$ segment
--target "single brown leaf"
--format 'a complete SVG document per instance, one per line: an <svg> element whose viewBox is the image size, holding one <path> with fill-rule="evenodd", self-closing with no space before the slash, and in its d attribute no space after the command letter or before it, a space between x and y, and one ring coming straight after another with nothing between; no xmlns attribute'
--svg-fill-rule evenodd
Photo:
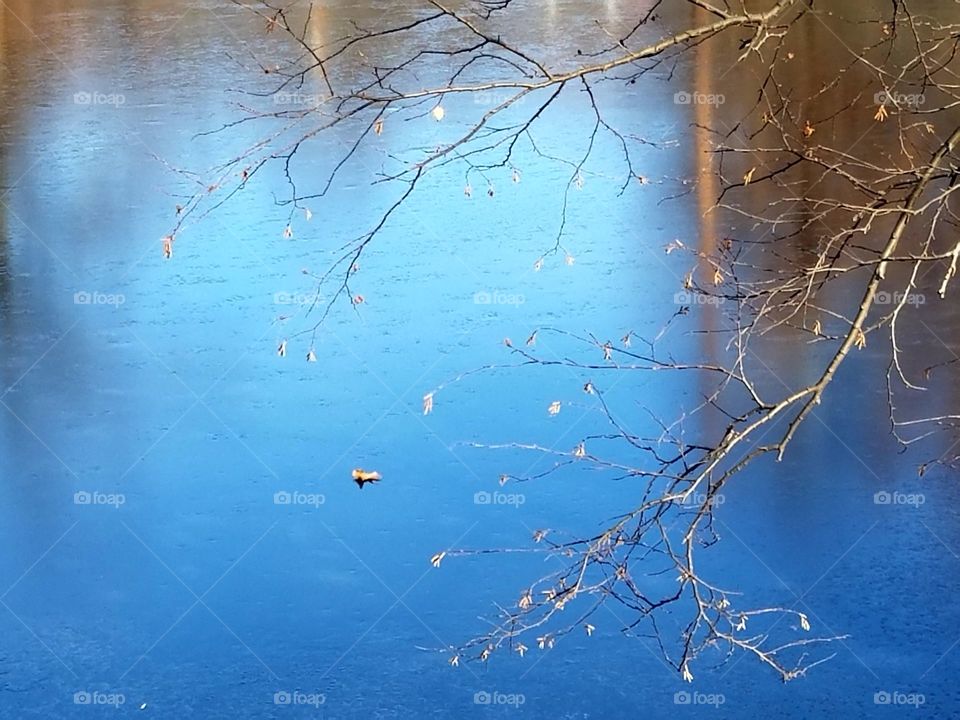
<svg viewBox="0 0 960 720"><path fill-rule="evenodd" d="M361 490L366 483L376 483L382 480L382 477L380 473L376 471L367 471L357 468L352 471L352 478Z"/></svg>

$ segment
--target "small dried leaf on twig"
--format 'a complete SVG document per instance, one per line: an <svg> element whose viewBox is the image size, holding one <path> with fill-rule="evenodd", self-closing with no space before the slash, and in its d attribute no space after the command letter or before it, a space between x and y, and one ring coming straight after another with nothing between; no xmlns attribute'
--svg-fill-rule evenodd
<svg viewBox="0 0 960 720"><path fill-rule="evenodd" d="M525 344L528 346L532 346L535 345L537 337L537 331L535 330L527 339Z"/></svg>
<svg viewBox="0 0 960 720"><path fill-rule="evenodd" d="M749 185L752 180L754 174L756 170L756 167L752 167L748 172L744 174L743 178L743 182L744 186Z"/></svg>
<svg viewBox="0 0 960 720"><path fill-rule="evenodd" d="M287 352L287 340L282 340L277 349L277 355L280 357L285 357Z"/></svg>
<svg viewBox="0 0 960 720"><path fill-rule="evenodd" d="M855 340L855 344L858 349L863 349L866 345L866 338L864 333L861 328L857 328L856 333Z"/></svg>
<svg viewBox="0 0 960 720"><path fill-rule="evenodd" d="M442 106L438 104L431 110L431 114L434 119L439 122L444 118L445 114L445 110Z"/></svg>
<svg viewBox="0 0 960 720"><path fill-rule="evenodd" d="M423 415L428 415L432 412L434 403L433 404L434 394L435 393L431 392L423 395Z"/></svg>
<svg viewBox="0 0 960 720"><path fill-rule="evenodd" d="M518 602L518 607L525 610L532 606L533 600L532 591L528 588L521 597Z"/></svg>
<svg viewBox="0 0 960 720"><path fill-rule="evenodd" d="M553 416L558 415L561 409L561 401L553 401L548 408L548 413Z"/></svg>
<svg viewBox="0 0 960 720"><path fill-rule="evenodd" d="M443 551L432 556L430 560L431 565L435 568L439 568L446 554L446 551Z"/></svg>

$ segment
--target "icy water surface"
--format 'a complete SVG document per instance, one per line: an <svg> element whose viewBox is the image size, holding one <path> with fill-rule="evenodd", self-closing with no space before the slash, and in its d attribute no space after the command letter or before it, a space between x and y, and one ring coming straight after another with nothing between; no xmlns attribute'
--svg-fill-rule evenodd
<svg viewBox="0 0 960 720"><path fill-rule="evenodd" d="M600 616L594 636L571 638L553 651L452 668L438 651L478 634L495 601L511 603L542 561L451 560L435 571L427 560L443 548L523 545L536 527L591 529L639 495L627 482L597 490L575 477L522 487L522 504L483 504L475 493L497 491L499 473L537 468L530 454L475 450L463 443L520 441L567 448L591 420L580 372L524 370L478 375L439 394L433 415L421 415L421 395L464 370L507 359L501 341L546 325L617 338L628 330L653 335L675 308L672 298L684 269L661 251L673 237L696 238L701 220L695 195L658 205L677 179L694 175L693 146L645 154L643 172L655 182L615 200L616 181L599 170L589 177L568 221L574 265L555 258L538 274L531 263L552 241L558 207L545 199L564 171L547 165L525 168L523 183L465 201L460 177L440 175L399 214L363 261L362 316L340 307L316 341L317 363L305 363L302 338L280 359L276 344L306 326L300 301L314 289L302 269L322 271L341 242L360 233L386 196L367 185L379 159L345 177L334 200L308 224L298 217L293 240L281 237L287 215L272 202L283 183L244 194L177 242L175 261L164 262L158 241L171 227L176 181L166 165L206 169L257 137L249 131L194 137L236 118L230 93L244 78L233 59L262 41L262 27L225 2L8 1L0 13L0 553L0 718L145 717L318 717L341 718L858 717L913 712L874 704L877 692L924 693L923 715L946 717L959 705L960 611L952 599L960 569L956 490L942 474L917 481L914 462L893 454L881 429L851 419L883 410L883 390L856 370L844 374L783 463L759 465L731 488L719 513L720 543L709 562L730 586L761 602L801 608L822 634L849 634L833 660L786 687L748 658L700 671L690 687L660 661L652 640L621 636L622 610ZM614 114L636 118L650 139L685 138L693 109L671 102L672 86L617 89ZM661 408L696 403L699 387L672 389L649 376L624 379L620 392ZM558 17L597 13L585 4L554 3L531 20L530 37L554 43ZM546 122L555 144L582 142L569 119L590 110L573 96ZM442 142L444 125L397 128L397 146ZM925 494L919 508L876 505L873 494L885 490ZM722 707L677 705L676 692L723 693ZM357 466L379 469L386 480L359 493L349 474ZM123 694L119 709L76 704L76 693ZM354 10L336 2L321 15L332 25ZM540 350L561 357L571 349L543 334ZM592 3L614 20L632 3ZM296 693L300 706L276 705L276 693ZM569 405L554 419L545 410L557 398ZM785 347L781 362L804 362L803 355ZM477 293L509 301L478 304ZM276 504L277 492L300 500Z"/></svg>

